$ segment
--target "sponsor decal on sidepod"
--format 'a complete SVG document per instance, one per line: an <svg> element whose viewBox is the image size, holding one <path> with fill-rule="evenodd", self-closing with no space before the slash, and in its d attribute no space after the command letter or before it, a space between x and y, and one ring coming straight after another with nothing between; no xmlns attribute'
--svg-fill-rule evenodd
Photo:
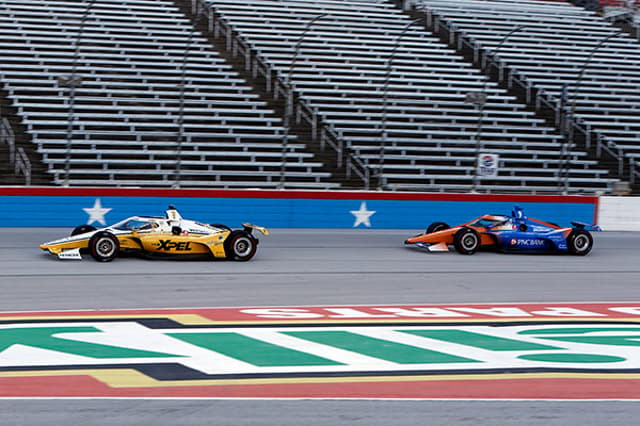
<svg viewBox="0 0 640 426"><path fill-rule="evenodd" d="M511 246L522 247L541 247L545 245L545 241L541 239L519 239L513 238L510 242Z"/></svg>

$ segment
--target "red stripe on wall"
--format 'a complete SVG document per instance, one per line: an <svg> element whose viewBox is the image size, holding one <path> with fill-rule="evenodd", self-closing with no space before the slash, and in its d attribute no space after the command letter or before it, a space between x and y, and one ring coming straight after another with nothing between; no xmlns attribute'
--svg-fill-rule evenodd
<svg viewBox="0 0 640 426"><path fill-rule="evenodd" d="M115 197L167 197L220 198L262 198L285 199L335 199L358 200L405 200L428 201L461 201L504 202L527 202L570 203L590 204L597 203L598 197L588 196L524 195L489 194L454 194L432 193L380 192L354 191L303 191L285 190L281 191L269 190L234 190L180 189L92 188L30 187L0 187L0 196L66 196Z"/></svg>

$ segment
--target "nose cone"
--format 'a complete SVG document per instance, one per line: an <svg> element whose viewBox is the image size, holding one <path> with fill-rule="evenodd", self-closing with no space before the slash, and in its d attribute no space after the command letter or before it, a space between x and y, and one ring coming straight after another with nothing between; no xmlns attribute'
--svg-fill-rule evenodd
<svg viewBox="0 0 640 426"><path fill-rule="evenodd" d="M406 244L415 244L415 243L420 241L420 238L424 237L424 234L419 234L408 238L403 242Z"/></svg>

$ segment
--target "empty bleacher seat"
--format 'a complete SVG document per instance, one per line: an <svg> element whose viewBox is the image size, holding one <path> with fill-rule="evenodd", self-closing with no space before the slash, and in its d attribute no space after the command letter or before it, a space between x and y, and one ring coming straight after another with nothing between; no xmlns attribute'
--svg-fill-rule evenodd
<svg viewBox="0 0 640 426"><path fill-rule="evenodd" d="M181 186L229 187L277 187L283 175L287 187L334 188L340 185L329 181L331 176L295 136L287 136L287 149L283 150L285 135L282 120L238 74L170 0L57 0L0 0L0 81L56 184L135 186L172 186L178 178ZM61 79L70 76L82 77L71 98L71 90ZM175 175L179 162L180 176Z"/></svg>
<svg viewBox="0 0 640 426"><path fill-rule="evenodd" d="M483 56L497 63L511 84L520 84L532 95L537 97L536 102L556 110L556 117L567 115L586 135L586 141L608 141L618 147L625 147L618 151L629 158L640 152L640 123L637 110L640 97L638 86L640 79L640 46L633 38L619 30L597 13L566 3L549 3L542 6L541 2L521 0L515 2L511 0L419 0L418 7L435 21L442 23L453 31L461 44L468 46L476 52L476 57ZM630 163L618 157L619 162Z"/></svg>
<svg viewBox="0 0 640 426"><path fill-rule="evenodd" d="M293 1L251 0L240 2L229 0L205 0L214 13L214 34L225 39L230 51L255 58L248 65L255 75L262 75L276 97L291 89L298 100L297 116L311 124L314 133L321 141L343 150L353 166L360 164L362 176L376 176L388 189L467 190L472 187L478 140L484 148L501 152L499 177L479 185L485 190L526 192L558 189L558 167L568 164L561 157L563 148L570 148L569 171L571 187L576 191L608 191L612 182L592 161L584 160L585 153L565 143L561 135L527 110L503 89L490 82L469 62L439 41L418 22L410 26L411 20L391 2L380 0L297 0ZM475 106L464 101L468 93L481 91L488 95L480 120Z"/></svg>

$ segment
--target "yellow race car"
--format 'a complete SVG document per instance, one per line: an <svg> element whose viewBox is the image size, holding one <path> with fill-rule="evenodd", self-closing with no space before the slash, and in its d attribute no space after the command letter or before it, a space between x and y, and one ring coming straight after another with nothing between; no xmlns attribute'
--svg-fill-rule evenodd
<svg viewBox="0 0 640 426"><path fill-rule="evenodd" d="M204 259L209 258L228 259L238 261L248 261L255 255L259 240L251 233L254 229L265 235L270 235L265 228L247 223L243 224L243 229L234 230L222 224L206 224L183 218L173 206L169 206L164 217L136 216L128 218L106 228L97 229L89 225L82 225L75 228L69 237L41 244L40 248L63 259L81 259L81 253L89 253L96 261L107 262L123 255L136 255L153 258Z"/></svg>

